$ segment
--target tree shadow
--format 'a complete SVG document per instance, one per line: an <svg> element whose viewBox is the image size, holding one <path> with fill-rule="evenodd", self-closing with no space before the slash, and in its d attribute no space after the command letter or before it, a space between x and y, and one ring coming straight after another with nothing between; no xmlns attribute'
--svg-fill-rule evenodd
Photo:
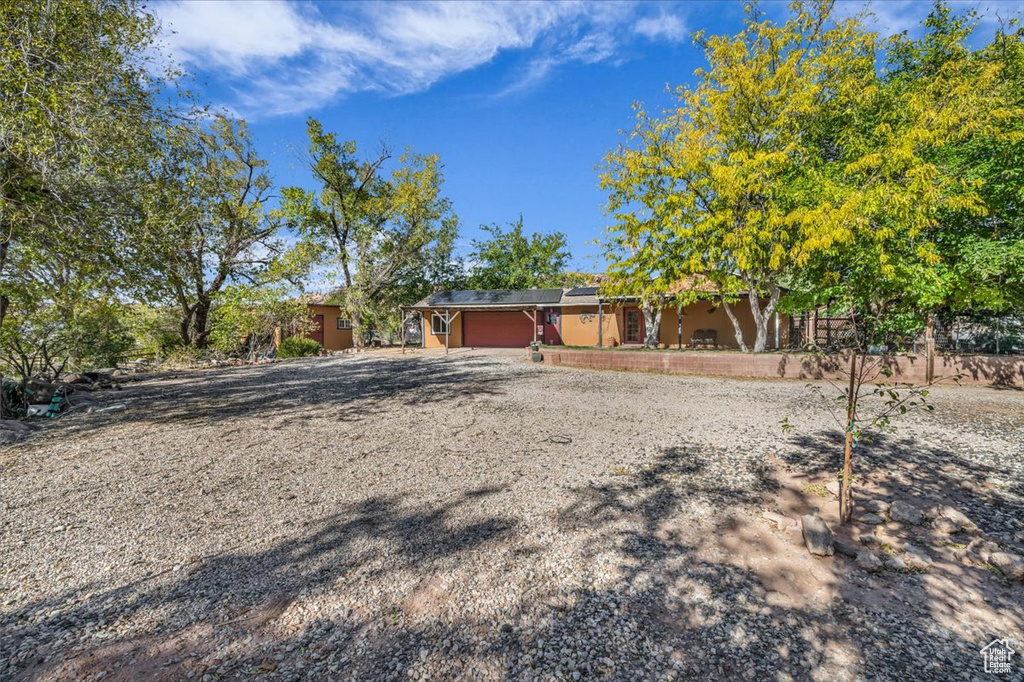
<svg viewBox="0 0 1024 682"><path fill-rule="evenodd" d="M509 378L508 365L486 357L428 358L413 355L382 358L309 358L264 365L223 368L168 375L148 381L128 383L121 391L102 393L103 403L125 403L127 411L110 414L73 413L39 429L39 434L79 433L124 423L200 425L206 423L219 424L241 418L274 419L267 426L273 430L316 419L358 421L391 409L396 405L417 406L437 401L454 402L501 394L501 385Z"/></svg>
<svg viewBox="0 0 1024 682"><path fill-rule="evenodd" d="M37 652L18 676L25 679L76 677L86 671L111 670L113 661L135 646L173 639L200 623L212 631L219 624L207 621L212 605L222 614L232 612L244 614L240 621L258 620L260 624L284 610L296 598L327 587L343 577L356 573L364 582L387 571L429 571L432 565L512 539L517 522L509 517L489 516L469 521L454 521L468 504L503 490L497 488L469 491L456 500L439 506L409 507L396 497L373 497L308 525L310 529L298 538L286 540L259 552L239 547L111 588L99 581L62 594L45 597L4 613L0 619L0 650ZM50 653L68 646L90 652L84 669L60 669ZM128 637L97 637L97 632L110 624L129 619L144 624ZM160 669L160 660L136 664L135 671ZM364 625L355 617L344 628L350 634ZM196 651L206 651L211 643L195 642Z"/></svg>
<svg viewBox="0 0 1024 682"><path fill-rule="evenodd" d="M935 625L935 613L960 597L929 585L926 575L864 576L845 557L811 558L798 539L762 524L758 512L780 486L769 467L748 459L723 479L719 463L729 451L686 442L665 448L646 466L605 481L568 489L552 516L554 536L550 545L508 516L483 513L474 505L503 491L500 486L467 490L450 503L410 505L395 497L372 497L310 524L297 536L263 549L237 548L199 560L179 570L111 588L96 584L20 606L0 620L0 647L37 652L16 679L74 678L109 669L112 679L265 676L269 679L407 679L430 673L432 679L720 679L724 680L969 679L980 671L977 642ZM812 438L795 442L785 457L795 466L830 468L831 448ZM437 603L451 600L438 580L469 575L469 593L486 592L485 607ZM369 606L316 612L314 594L350 597L355 589L374 593ZM269 627L293 603L308 601L301 628L291 632ZM893 439L885 447L919 452L922 462L944 453L941 449L924 452L917 441ZM387 575L414 585L411 594L376 593ZM121 618L141 623L129 634L103 638L104 628ZM566 576L557 556L562 548L579 554L578 574ZM69 644L82 652L68 663L48 656ZM215 657L229 639L239 647L228 661ZM471 582L489 570L497 582ZM1010 609L1019 609L1020 590L1012 593ZM209 622L213 604L223 620ZM515 566L504 580L503 566Z"/></svg>
<svg viewBox="0 0 1024 682"><path fill-rule="evenodd" d="M988 382L991 386L1005 389L1024 390L1024 358L1017 356L938 356L937 373L964 374L972 381L979 383Z"/></svg>

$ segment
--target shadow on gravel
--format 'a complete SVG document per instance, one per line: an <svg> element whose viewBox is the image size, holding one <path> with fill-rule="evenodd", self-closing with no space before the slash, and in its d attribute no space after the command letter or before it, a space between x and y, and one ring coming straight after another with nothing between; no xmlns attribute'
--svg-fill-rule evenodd
<svg viewBox="0 0 1024 682"><path fill-rule="evenodd" d="M268 428L279 428L308 419L336 418L340 421L357 421L392 408L389 401L411 406L440 401L454 402L482 395L498 395L507 378L507 365L484 357L452 358L392 357L385 358L315 358L262 365L183 374L172 380L159 380L131 385L110 400L129 403L128 411L112 415L82 415L72 420L60 420L68 431L83 432L116 423L188 424L210 422L228 422L238 418L276 419Z"/></svg>
<svg viewBox="0 0 1024 682"><path fill-rule="evenodd" d="M410 618L409 599L383 592L371 600L371 612L345 609L307 618L305 627L289 635L262 627L299 597L330 588L342 599L358 588L377 594L373 580L385 574L407 575L429 592L430 581L453 567L498 566L505 560L541 570L557 548L529 551L512 519L494 515L462 523L478 500L500 492L499 488L468 491L451 504L408 508L395 498L372 498L313 525L300 536L260 551L235 550L190 564L165 584L158 578L104 590L100 586L34 603L7 615L0 624L4 646L24 644L44 658L60 633L92 648L67 664L35 660L17 679L73 679L109 669L130 650L133 661L106 679L197 679L207 672L220 680L262 675L267 679L419 679L427 671L432 679L685 679L740 680L971 679L979 674L978 645L946 630L938 632L929 613L933 601L956 597L917 590L921 603L867 605L840 597L862 575L841 570L845 559L800 560L812 565L816 582L796 585L779 570L764 570L758 558L777 551L779 538L756 523L757 504L777 486L769 470L755 464L732 470L719 464L729 453L686 442L666 449L645 469L620 475L613 483L567 490L568 501L553 516L561 534L583 536L581 575L561 577L556 585L536 588L521 573L509 574L509 584L518 592L514 607L487 615L473 616ZM90 635L118 617L150 618L155 624L129 638L99 645ZM203 623L211 603L265 606L224 623ZM813 438L792 456L794 464L829 467L830 450L817 449ZM230 662L211 658L228 636L244 645ZM694 503L710 512L694 529L684 512ZM919 443L891 441L894 451L921 451ZM597 569L601 557L613 563L611 577ZM176 637L181 649L166 648ZM478 589L502 589L483 582Z"/></svg>
<svg viewBox="0 0 1024 682"><path fill-rule="evenodd" d="M201 559L173 571L165 570L141 580L111 588L99 583L32 603L0 616L0 652L36 651L17 676L12 669L0 671L17 679L79 679L113 667L114 661L138 646L143 649L130 668L112 679L140 679L151 676L177 677L170 671L160 672L172 652L153 653L147 660L146 647L158 649L180 635L199 627L211 635L191 644L197 653L211 650L218 623L204 622L211 605L244 612L232 621L247 621L250 606L263 604L268 613L255 615L260 623L283 611L299 595L314 592L354 572L368 580L381 573L395 571L427 571L436 563L507 540L514 533L515 521L495 516L460 524L453 519L465 515L461 508L498 490L472 490L456 501L436 507L409 508L396 498L372 498L316 523L297 539L283 541L261 552L238 548ZM107 624L123 619L137 619L152 625L128 639L104 638L101 646L89 637ZM44 660L58 638L66 644L87 644L86 651L67 664ZM347 624L353 632L366 624L354 620Z"/></svg>
<svg viewBox="0 0 1024 682"><path fill-rule="evenodd" d="M941 444L928 443L916 438L894 434L875 434L870 442L861 444L854 452L854 472L860 484L873 498L907 500L922 508L934 505L950 505L962 510L988 535L1013 539L1014 519L1024 519L1024 478L1003 479L1013 467L997 468ZM784 461L793 468L809 476L838 474L842 466L843 443L835 431L822 431L815 434L792 436ZM1024 461L1024 448L1020 456Z"/></svg>

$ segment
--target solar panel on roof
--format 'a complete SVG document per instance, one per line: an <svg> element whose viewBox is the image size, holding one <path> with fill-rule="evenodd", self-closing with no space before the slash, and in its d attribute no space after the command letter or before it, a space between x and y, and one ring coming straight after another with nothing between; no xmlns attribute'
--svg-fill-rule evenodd
<svg viewBox="0 0 1024 682"><path fill-rule="evenodd" d="M449 305L454 306L521 305L543 305L559 303L562 293L561 289L534 289L530 290L461 290L438 292L429 297L428 305L437 306Z"/></svg>
<svg viewBox="0 0 1024 682"><path fill-rule="evenodd" d="M580 287L574 288L565 293L566 296L596 296L600 288L595 286L593 287Z"/></svg>

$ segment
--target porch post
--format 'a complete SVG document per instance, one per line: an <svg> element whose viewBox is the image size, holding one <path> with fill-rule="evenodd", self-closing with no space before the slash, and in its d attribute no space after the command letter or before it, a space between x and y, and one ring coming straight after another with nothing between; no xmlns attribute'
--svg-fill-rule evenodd
<svg viewBox="0 0 1024 682"><path fill-rule="evenodd" d="M927 319L925 332L926 376L926 383L931 384L934 380L935 346L935 314L928 314Z"/></svg>
<svg viewBox="0 0 1024 682"><path fill-rule="evenodd" d="M603 310L602 303L599 299L598 312L598 318L599 322L598 331L598 348L603 348Z"/></svg>
<svg viewBox="0 0 1024 682"><path fill-rule="evenodd" d="M537 326L537 311L535 308L532 312L533 328L533 340L535 344L538 341Z"/></svg>
<svg viewBox="0 0 1024 682"><path fill-rule="evenodd" d="M404 354L405 350L405 331L406 313L404 308L400 308L401 322L400 335L401 353Z"/></svg>
<svg viewBox="0 0 1024 682"><path fill-rule="evenodd" d="M681 304L677 304L677 339L678 349L681 350L682 346L682 330L683 326L682 321L682 312L683 308Z"/></svg>
<svg viewBox="0 0 1024 682"><path fill-rule="evenodd" d="M775 348L777 352L780 348L780 331L779 327L780 321L780 315L776 310L774 318L774 326Z"/></svg>
<svg viewBox="0 0 1024 682"><path fill-rule="evenodd" d="M445 337L445 355L447 356L449 352L449 341L451 321L450 313L450 309L445 309L446 330Z"/></svg>

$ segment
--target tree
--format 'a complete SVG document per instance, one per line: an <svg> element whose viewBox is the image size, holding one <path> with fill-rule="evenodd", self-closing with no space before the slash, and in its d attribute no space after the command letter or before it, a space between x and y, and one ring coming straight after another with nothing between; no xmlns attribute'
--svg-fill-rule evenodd
<svg viewBox="0 0 1024 682"><path fill-rule="evenodd" d="M923 327L925 315L957 301L965 286L991 286L991 278L963 261L965 244L1002 241L1016 211L986 199L1007 189L985 188L989 163L1000 163L994 144L1019 141L1014 120L1024 112L1004 95L1005 65L970 52L964 42L971 29L966 19L952 17L946 5L939 2L926 21L926 36L918 42L899 35L887 45L887 68L846 108L823 112L807 147L821 160L818 210L845 212L842 237L814 250L804 265L792 274L792 304L803 308L827 304L851 317L855 330L846 343L849 384L841 396L846 408L841 504L842 520L849 521L853 444L866 427L885 427L891 415L905 412L927 396L927 388L875 381L880 373L886 377L885 360L870 356L874 350L892 347L894 337ZM887 399L881 415L865 419L861 412L862 386L874 384L868 393ZM969 162L970 172L963 164L978 146L990 150ZM976 301L995 300L990 293L978 291Z"/></svg>
<svg viewBox="0 0 1024 682"><path fill-rule="evenodd" d="M467 286L476 289L529 289L561 286L563 274L571 258L565 234L560 232L548 234L535 233L528 236L524 234L523 218L520 214L518 221L509 224L510 229L506 231L496 224L481 227L490 237L484 240L473 240L474 251L470 258L473 263Z"/></svg>
<svg viewBox="0 0 1024 682"><path fill-rule="evenodd" d="M156 101L152 46L158 26L135 0L38 2L0 1L0 25L4 39L0 43L0 322L13 306L31 314L41 292L50 292L55 284L44 276L55 267L93 279L95 285L111 289L125 269L120 266L118 246L126 241L128 198L135 195L151 137L149 133L153 120L161 114Z"/></svg>
<svg viewBox="0 0 1024 682"><path fill-rule="evenodd" d="M972 82L975 88L987 87L988 110L977 130L938 149L931 158L949 176L960 178L970 193L975 191L984 210L952 210L943 212L932 230L943 273L944 309L954 312L1010 313L1024 311L1024 30L1018 21L998 30L992 43L972 53L965 43L977 24L973 13L953 14L947 5L938 3L926 21L926 35L917 41L902 37L891 51L893 86L909 92L947 72ZM994 72L992 79L977 76L987 72Z"/></svg>
<svg viewBox="0 0 1024 682"><path fill-rule="evenodd" d="M609 243L614 269L650 281L655 292L697 275L707 280L734 324L739 345L746 349L732 306L734 282L747 294L756 329L753 351L764 351L768 338L767 325L778 304L784 279L816 250L841 239L850 228L847 212L825 204L833 197L813 194L820 183L820 159L809 152L808 143L823 112L842 108L873 80L874 37L863 32L855 19L836 23L830 16L830 2L809 7L796 3L793 16L781 25L760 18L755 9L749 9L742 32L733 36L698 37L710 67L696 72L697 85L677 88L678 107L655 119L637 105L637 125L628 141L609 155L600 183L609 193L608 211L615 219Z"/></svg>
<svg viewBox="0 0 1024 682"><path fill-rule="evenodd" d="M0 329L4 363L25 381L41 370L57 375L66 365L93 362L116 353L123 340L118 328L118 291L135 272L125 266L125 246L136 227L131 198L138 195L153 139L153 124L166 114L158 102L157 52L152 49L158 26L135 0L36 2L1 0L0 5L0 289ZM90 332L108 335L96 340Z"/></svg>
<svg viewBox="0 0 1024 682"><path fill-rule="evenodd" d="M179 334L183 345L205 349L210 336L209 319L212 306L226 285L241 282L253 284L278 277L274 267L282 248L276 233L280 226L266 206L272 188L266 162L256 153L246 122L217 114L208 124L184 122L166 130L162 159L143 201L147 230L136 246L139 260L150 268L144 289L145 295L175 304L180 312Z"/></svg>
<svg viewBox="0 0 1024 682"><path fill-rule="evenodd" d="M297 187L285 188L281 212L289 224L298 229L300 240L298 247L310 264L325 265L340 270L343 288L338 296L352 323L354 343L363 345L366 325L396 316L399 306L414 302L419 283L433 264L447 261L459 227L449 200L441 195L444 178L438 155L419 155L407 150L397 159L398 164L388 176L384 170L392 155L386 148L370 159L360 161L355 141L339 142L334 133L325 132L319 121L310 118L307 126L310 142L308 165L321 190L312 193Z"/></svg>
<svg viewBox="0 0 1024 682"><path fill-rule="evenodd" d="M232 355L242 350L250 363L257 359L260 349L272 346L275 331L280 330L293 334L303 333L312 329L312 321L307 307L301 301L287 297L287 292L281 287L266 286L258 287L237 284L227 286L220 294L212 312L211 341L217 349Z"/></svg>

